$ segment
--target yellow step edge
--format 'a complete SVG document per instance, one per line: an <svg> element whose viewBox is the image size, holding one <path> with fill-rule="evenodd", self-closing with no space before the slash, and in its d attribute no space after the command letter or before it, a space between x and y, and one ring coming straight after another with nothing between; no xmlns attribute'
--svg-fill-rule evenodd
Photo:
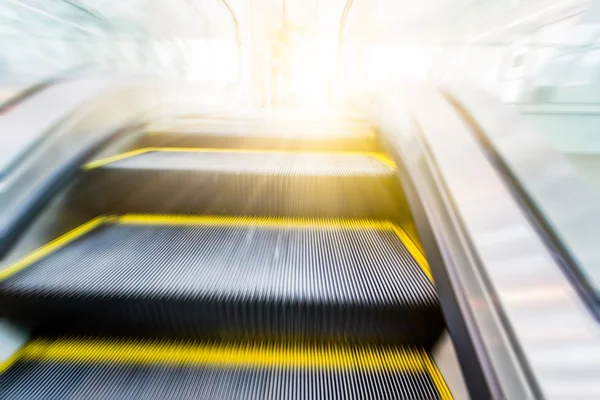
<svg viewBox="0 0 600 400"><path fill-rule="evenodd" d="M434 361L429 354L424 353L423 357L423 361L427 372L431 378L437 390L441 400L452 400L452 395L442 375Z"/></svg>
<svg viewBox="0 0 600 400"><path fill-rule="evenodd" d="M409 372L428 373L428 368L426 351L392 346L373 347L361 345L327 344L322 345L303 342L204 342L158 340L147 341L141 340L113 339L75 339L46 340L40 339L31 341L20 350L17 360L84 363L98 362L132 364L175 364L250 367L279 367L316 368L344 370L350 369L372 371Z"/></svg>
<svg viewBox="0 0 600 400"><path fill-rule="evenodd" d="M215 215L196 215L174 214L138 214L132 213L118 217L118 222L125 224L162 225L205 225L238 226L273 227L288 228L322 228L369 229L390 229L390 222L386 220L382 220L362 218L327 218L283 217Z"/></svg>
<svg viewBox="0 0 600 400"><path fill-rule="evenodd" d="M22 357L23 353L23 348L21 348L13 354L8 357L1 362L0 363L0 375L7 371L10 367Z"/></svg>
<svg viewBox="0 0 600 400"><path fill-rule="evenodd" d="M451 400L452 396L438 368L428 353L421 349L392 346L347 345L338 343L318 344L303 342L237 342L152 340L63 338L58 340L38 339L29 342L11 357L0 364L0 375L18 361L84 363L108 363L141 365L158 364L229 367L313 368L335 370L350 370L375 372L380 371L395 373L424 373L430 376L441 400Z"/></svg>
<svg viewBox="0 0 600 400"><path fill-rule="evenodd" d="M39 260L49 254L63 247L74 240L97 227L111 218L100 216L72 230L30 253L24 257L0 271L0 281L21 270L27 266Z"/></svg>
<svg viewBox="0 0 600 400"><path fill-rule="evenodd" d="M137 155L142 154L149 152L148 148L139 149L122 153L104 158L85 164L81 167L85 170L93 169L94 168L114 162L122 160L128 158L133 157Z"/></svg>
<svg viewBox="0 0 600 400"><path fill-rule="evenodd" d="M300 151L290 151L275 149L242 149L220 148L198 148L176 147L172 148L166 147L146 147L104 158L86 164L81 168L88 170L142 154L150 152L203 152L236 153L279 153L277 154L288 153L317 154L334 154L357 155L372 157L376 159L393 170L397 167L392 160L382 153L370 152L334 151L330 152Z"/></svg>
<svg viewBox="0 0 600 400"><path fill-rule="evenodd" d="M427 261L425 256L421 250L405 231L398 225L394 223L390 223L390 226L394 231L404 245L427 276L431 282L434 282L430 267Z"/></svg>
<svg viewBox="0 0 600 400"><path fill-rule="evenodd" d="M270 217L228 216L201 215L148 214L126 214L122 216L100 216L70 231L47 244L37 249L0 271L0 281L34 263L92 230L103 224L114 223L140 225L205 225L228 226L245 226L291 228L364 229L392 230L404 245L429 279L433 281L429 266L423 254L401 227L391 221L383 220L352 218L314 218Z"/></svg>

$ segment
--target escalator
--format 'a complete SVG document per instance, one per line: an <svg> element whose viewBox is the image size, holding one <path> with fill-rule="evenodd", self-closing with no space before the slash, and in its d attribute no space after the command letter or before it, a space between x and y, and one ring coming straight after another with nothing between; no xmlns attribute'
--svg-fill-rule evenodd
<svg viewBox="0 0 600 400"><path fill-rule="evenodd" d="M31 338L0 366L0 399L152 398L299 399L451 399L451 394L431 354L445 326L430 270L412 229L412 218L398 180L395 163L385 155L372 131L349 126L334 135L309 134L297 127L284 134L213 132L178 129L146 133L133 143L113 145L83 164L76 180L61 197L60 212L71 217L47 242L0 270L0 307L5 318L30 328Z"/></svg>

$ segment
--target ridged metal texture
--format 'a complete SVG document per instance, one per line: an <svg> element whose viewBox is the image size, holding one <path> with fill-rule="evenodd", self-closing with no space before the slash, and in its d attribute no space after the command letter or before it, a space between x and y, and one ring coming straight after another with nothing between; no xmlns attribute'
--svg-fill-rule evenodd
<svg viewBox="0 0 600 400"><path fill-rule="evenodd" d="M294 399L435 399L439 398L428 376L423 374L394 374L378 372L305 370L290 368L212 368L159 365L152 366L28 362L21 362L0 378L0 398L29 400L34 399L279 399L283 400Z"/></svg>
<svg viewBox="0 0 600 400"><path fill-rule="evenodd" d="M92 324L90 330L114 327L120 330L132 329L143 334L210 334L228 337L305 337L365 339L430 346L438 336L443 324L434 287L393 230L358 227L340 228L306 228L206 225L201 226L109 224L98 228L0 282L0 298L11 304L4 309L17 313L69 318L75 312L80 325Z"/></svg>
<svg viewBox="0 0 600 400"><path fill-rule="evenodd" d="M361 217L397 219L401 217L403 200L400 193L394 169L373 156L354 154L219 152L187 152L156 151L136 155L85 171L83 181L75 195L74 205L95 214L135 212L140 213L175 213L326 217Z"/></svg>
<svg viewBox="0 0 600 400"><path fill-rule="evenodd" d="M23 349L19 359L0 376L0 398L9 399L264 399L449 399L449 394L435 367L424 352L390 347L368 346L291 346L274 343L267 346L261 343L215 344L176 344L132 342L119 343L102 341L60 341L56 342L36 341Z"/></svg>
<svg viewBox="0 0 600 400"><path fill-rule="evenodd" d="M302 135L293 136L267 135L245 135L210 133L201 133L176 131L178 132L158 132L147 134L140 138L135 147L203 147L249 149L273 149L303 151L380 151L380 145L375 136L369 137L356 137L322 136L318 137Z"/></svg>
<svg viewBox="0 0 600 400"><path fill-rule="evenodd" d="M126 158L107 164L103 168L154 170L161 168L171 170L188 170L214 173L218 172L229 173L261 174L291 176L332 176L336 177L353 176L385 176L394 175L394 170L373 156L348 153L307 153L285 152L239 152L197 151L184 152L174 151L151 151L146 153Z"/></svg>
<svg viewBox="0 0 600 400"><path fill-rule="evenodd" d="M162 126L149 127L152 131L143 136L138 143L138 147L203 147L253 149L286 149L300 151L341 151L377 151L380 147L375 133L368 127L360 125L310 124L300 122L285 126L262 125L258 123L243 123L237 124L229 122L225 124L221 121L215 124Z"/></svg>

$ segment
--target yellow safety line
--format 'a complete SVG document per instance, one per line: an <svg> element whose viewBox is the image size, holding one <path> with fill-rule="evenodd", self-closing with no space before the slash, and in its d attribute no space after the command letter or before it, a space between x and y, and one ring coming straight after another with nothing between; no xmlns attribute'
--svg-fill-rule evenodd
<svg viewBox="0 0 600 400"><path fill-rule="evenodd" d="M434 282L429 265L424 255L419 248L399 225L390 222L390 228L394 230L394 231L405 246L413 257L430 280Z"/></svg>
<svg viewBox="0 0 600 400"><path fill-rule="evenodd" d="M144 148L143 149L139 149L119 154L101 159L88 163L83 166L83 169L92 169L104 165L141 154L148 152L148 149Z"/></svg>
<svg viewBox="0 0 600 400"><path fill-rule="evenodd" d="M22 357L23 353L23 348L21 348L9 357L0 363L0 375L2 374L12 366L16 361Z"/></svg>
<svg viewBox="0 0 600 400"><path fill-rule="evenodd" d="M389 221L383 220L352 218L335 218L271 217L200 215L154 214L126 214L118 218L118 223L129 224L152 225L204 225L237 226L276 227L301 228L328 228L335 229L339 228L348 229L390 229L390 225Z"/></svg>
<svg viewBox="0 0 600 400"><path fill-rule="evenodd" d="M371 157L375 158L382 163L390 168L395 170L397 166L396 166L395 162L386 155L381 153L370 152L368 153L362 153Z"/></svg>
<svg viewBox="0 0 600 400"><path fill-rule="evenodd" d="M29 265L39 260L49 254L64 246L70 242L90 231L110 219L110 217L102 216L94 219L72 230L43 246L35 250L6 268L0 270L0 281L15 273L23 269Z"/></svg>
<svg viewBox="0 0 600 400"><path fill-rule="evenodd" d="M57 340L45 339L34 339L0 365L0 373L4 372L17 360L84 363L113 363L142 365L147 364L205 365L224 367L275 367L314 368L338 370L355 370L424 373L429 374L442 400L451 400L452 396L448 387L435 363L427 352L421 349L405 348L394 346L354 346L334 343L318 344L303 342L220 342L214 341L204 342L161 340L102 339L62 338Z"/></svg>
<svg viewBox="0 0 600 400"><path fill-rule="evenodd" d="M451 393L437 366L434 362L429 355L424 353L423 356L423 361L427 372L431 378L439 394L441 400L452 400L453 398Z"/></svg>
<svg viewBox="0 0 600 400"><path fill-rule="evenodd" d="M150 152L203 152L207 153L211 152L226 153L290 153L317 154L334 154L357 155L373 157L390 168L395 169L396 167L395 163L384 154L373 152L361 152L343 151L321 152L288 151L279 149L242 149L220 148L198 148L176 147L172 148L164 147L148 147L119 154L94 161L84 165L83 169L87 170L92 169L131 157Z"/></svg>
<svg viewBox="0 0 600 400"><path fill-rule="evenodd" d="M423 350L415 350L393 346L377 347L336 344L312 344L304 342L197 342L185 341L177 342L165 340L143 341L116 339L67 339L54 340L35 340L25 345L20 352L20 358L26 360L42 360L86 363L91 362L123 363L132 364L199 364L219 366L280 367L346 369L427 373L425 362L427 355Z"/></svg>

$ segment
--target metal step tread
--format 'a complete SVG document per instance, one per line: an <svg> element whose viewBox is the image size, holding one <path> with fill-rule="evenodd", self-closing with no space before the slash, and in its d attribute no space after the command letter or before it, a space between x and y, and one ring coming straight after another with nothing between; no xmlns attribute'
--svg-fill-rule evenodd
<svg viewBox="0 0 600 400"><path fill-rule="evenodd" d="M376 135L366 136L339 136L327 134L283 134L279 132L272 134L257 134L235 133L228 132L220 133L170 132L153 132L140 137L132 148L159 147L188 147L242 149L263 149L299 151L370 151L375 152L381 150L381 146Z"/></svg>
<svg viewBox="0 0 600 400"><path fill-rule="evenodd" d="M399 227L389 221L245 218L132 215L120 218L102 217L77 230L82 236L67 234L71 241L27 265L0 283L0 292L63 293L67 295L106 296L113 295L211 298L234 297L240 300L285 299L290 302L306 302L357 303L380 306L404 304L438 303L433 285L398 235Z"/></svg>
<svg viewBox="0 0 600 400"><path fill-rule="evenodd" d="M426 262L416 247L398 226L388 221L352 219L256 218L248 217L127 215L120 217L100 217L58 239L0 272L0 300L5 303L3 309L11 315L51 315L58 312L66 319L70 308L95 322L103 318L113 324L137 322L146 328L195 334L209 328L222 334L275 337L304 336L314 337L345 336L425 345L435 340L443 326L439 304Z"/></svg>
<svg viewBox="0 0 600 400"><path fill-rule="evenodd" d="M0 398L21 399L72 399L79 398L110 399L119 398L194 399L198 398L229 399L451 399L451 395L434 362L425 350L395 346L351 345L338 343L274 342L180 341L61 337L56 339L38 338L25 345L14 358L0 365Z"/></svg>
<svg viewBox="0 0 600 400"><path fill-rule="evenodd" d="M367 137L374 136L374 131L368 124L349 121L297 120L234 119L204 118L198 119L184 118L156 122L148 125L146 129L149 135L158 134L193 134L200 135L215 134L231 136L237 136L244 138L259 136L260 137L286 138L290 137L311 138L326 140L332 138L342 138Z"/></svg>
<svg viewBox="0 0 600 400"><path fill-rule="evenodd" d="M141 137L138 142L138 147L158 146L167 147L215 147L234 148L310 150L337 150L378 151L381 147L375 130L365 124L315 121L272 121L258 120L254 121L240 120L210 120L204 119L197 121L189 120L167 121L150 125L146 129L146 134Z"/></svg>
<svg viewBox="0 0 600 400"><path fill-rule="evenodd" d="M380 153L330 152L288 152L282 151L182 148L144 148L117 155L92 162L86 165L84 169L105 168L149 170L162 170L216 172L247 174L291 175L326 176L386 176L395 174L395 167L393 162Z"/></svg>

